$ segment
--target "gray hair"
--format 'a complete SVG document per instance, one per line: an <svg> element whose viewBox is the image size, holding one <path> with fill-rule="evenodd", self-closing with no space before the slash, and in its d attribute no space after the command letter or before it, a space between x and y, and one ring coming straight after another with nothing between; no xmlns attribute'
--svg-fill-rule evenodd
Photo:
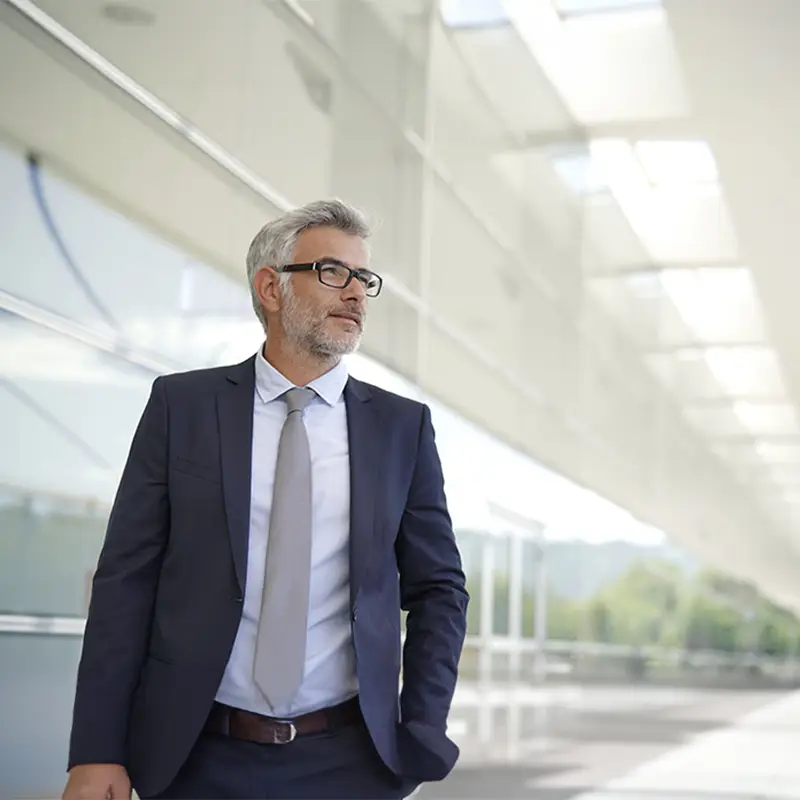
<svg viewBox="0 0 800 800"><path fill-rule="evenodd" d="M265 331L267 325L262 306L254 287L255 274L264 266L281 267L290 263L297 239L304 231L321 227L329 227L366 240L371 232L366 216L358 209L338 199L313 202L287 212L264 225L251 242L246 259L247 276L253 308ZM285 290L291 277L290 273L282 273L279 277L281 288Z"/></svg>

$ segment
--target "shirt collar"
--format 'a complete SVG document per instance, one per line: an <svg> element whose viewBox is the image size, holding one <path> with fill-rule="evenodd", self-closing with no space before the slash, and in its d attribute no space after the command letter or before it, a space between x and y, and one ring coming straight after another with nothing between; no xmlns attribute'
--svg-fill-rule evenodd
<svg viewBox="0 0 800 800"><path fill-rule="evenodd" d="M255 375L256 389L261 400L265 403L272 402L289 390L295 387L288 379L267 361L264 357L262 347L257 354L255 364ZM340 399L348 379L348 372L345 363L341 360L336 366L307 385L330 406L334 406Z"/></svg>

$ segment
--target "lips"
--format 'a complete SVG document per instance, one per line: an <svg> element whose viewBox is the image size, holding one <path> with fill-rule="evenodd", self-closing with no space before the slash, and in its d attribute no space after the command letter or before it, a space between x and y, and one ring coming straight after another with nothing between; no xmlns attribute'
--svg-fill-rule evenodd
<svg viewBox="0 0 800 800"><path fill-rule="evenodd" d="M354 322L360 326L362 322L362 316L356 313L352 312L337 312L332 314L329 316L350 320Z"/></svg>

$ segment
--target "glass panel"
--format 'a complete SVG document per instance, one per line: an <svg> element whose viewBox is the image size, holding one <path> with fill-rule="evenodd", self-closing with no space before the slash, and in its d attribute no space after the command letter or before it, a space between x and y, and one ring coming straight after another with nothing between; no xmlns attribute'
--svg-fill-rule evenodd
<svg viewBox="0 0 800 800"><path fill-rule="evenodd" d="M5 613L38 614L83 617L87 612L89 583L105 531L108 509L92 500L71 500L57 495L0 489L0 612Z"/></svg>
<svg viewBox="0 0 800 800"><path fill-rule="evenodd" d="M468 530L462 530L457 533L457 538L467 581L467 589L470 595L470 602L468 607L467 634L473 636L481 635L480 626L482 601L483 549L484 535Z"/></svg>
<svg viewBox="0 0 800 800"><path fill-rule="evenodd" d="M628 12L660 6L662 0L551 0L562 16L574 16L607 13L615 13Z"/></svg>
<svg viewBox="0 0 800 800"><path fill-rule="evenodd" d="M0 335L7 346L0 361L0 437L5 445L0 451L0 479L8 484L110 502L118 474L130 444L130 436L146 399L153 376L119 358L10 314L0 315Z"/></svg>
<svg viewBox="0 0 800 800"><path fill-rule="evenodd" d="M511 555L510 539L506 536L493 538L492 544L494 548L494 564L493 587L494 598L493 607L493 618L492 633L496 635L507 636L509 632Z"/></svg>
<svg viewBox="0 0 800 800"><path fill-rule="evenodd" d="M3 724L0 728L0 785L4 797L46 798L60 796L64 785L67 736L71 721L76 672L80 655L81 639L76 637L44 636L0 633L0 701L3 711Z"/></svg>
<svg viewBox="0 0 800 800"><path fill-rule="evenodd" d="M136 348L168 368L202 367L244 355L259 332L246 288L182 252L63 180L41 171L33 181L27 179L23 159L0 147L0 180L15 202L9 206L13 213L0 219L0 236L4 243L4 258L1 266L3 290L43 311L89 327L124 349ZM2 354L29 364L15 369L35 369L43 359L31 359L22 342ZM49 346L54 357L60 356L60 349L73 348L52 337ZM41 335L25 330L30 349L44 346L30 337ZM66 363L74 363L76 356L71 355ZM35 269L19 268L35 264Z"/></svg>
<svg viewBox="0 0 800 800"><path fill-rule="evenodd" d="M476 28L491 27L508 23L508 18L503 5L503 0L441 0L440 9L443 21L447 26L455 28Z"/></svg>
<svg viewBox="0 0 800 800"><path fill-rule="evenodd" d="M538 573L537 556L539 546L531 541L523 541L522 548L521 582L522 586L522 616L521 633L523 638L534 638L535 632L536 594Z"/></svg>

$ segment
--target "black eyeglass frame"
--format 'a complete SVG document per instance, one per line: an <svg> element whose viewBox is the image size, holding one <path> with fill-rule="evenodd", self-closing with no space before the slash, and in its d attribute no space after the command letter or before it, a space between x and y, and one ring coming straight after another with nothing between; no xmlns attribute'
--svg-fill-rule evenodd
<svg viewBox="0 0 800 800"><path fill-rule="evenodd" d="M349 286L354 277L361 280L364 275L377 279L377 290L370 294L370 288L365 285L365 292L367 296L373 298L378 296L382 290L383 280L379 274L367 269L355 269L334 258L327 258L319 261L285 265L276 269L279 273L284 272L288 273L306 271L316 271L320 283L330 288L344 289ZM323 269L330 266L347 270L349 274L344 284L340 286L333 286L323 280Z"/></svg>

